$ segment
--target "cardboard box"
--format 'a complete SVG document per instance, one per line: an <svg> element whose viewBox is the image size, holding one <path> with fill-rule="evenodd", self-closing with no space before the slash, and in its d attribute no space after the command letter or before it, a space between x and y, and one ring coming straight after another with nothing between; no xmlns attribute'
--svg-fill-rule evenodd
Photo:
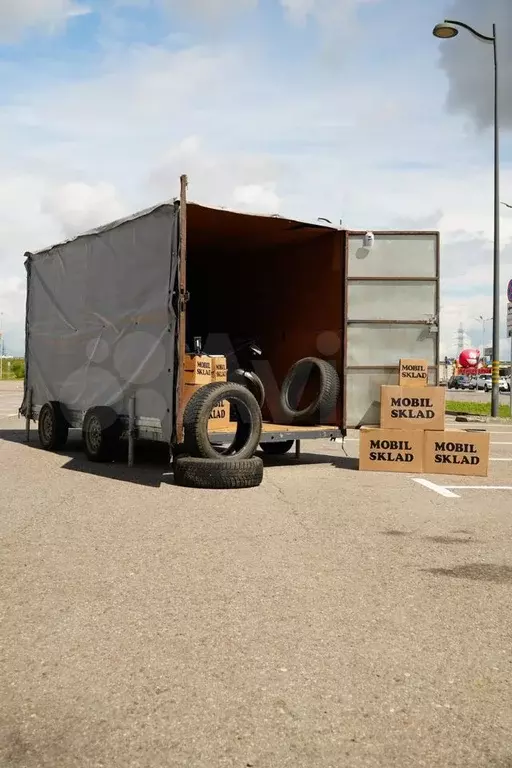
<svg viewBox="0 0 512 768"><path fill-rule="evenodd" d="M228 431L230 423L230 406L229 401L220 401L212 410L211 416L208 423L208 431ZM202 385L185 384L184 403L184 408L185 408L192 396L200 389Z"/></svg>
<svg viewBox="0 0 512 768"><path fill-rule="evenodd" d="M227 369L226 356L216 355L211 357L211 364L212 370L211 377L212 381L220 381L224 382L227 381Z"/></svg>
<svg viewBox="0 0 512 768"><path fill-rule="evenodd" d="M399 386L408 387L414 387L427 386L428 382L428 364L426 360L416 359L400 359L399 364Z"/></svg>
<svg viewBox="0 0 512 768"><path fill-rule="evenodd" d="M211 382L212 378L212 367L210 357L204 355L200 356L186 354L184 364L184 380L186 385L203 385Z"/></svg>
<svg viewBox="0 0 512 768"><path fill-rule="evenodd" d="M490 442L490 433L486 432L447 430L443 431L429 431L424 433L424 469L425 473L487 477L489 464Z"/></svg>
<svg viewBox="0 0 512 768"><path fill-rule="evenodd" d="M216 405L212 410L208 425L208 430L210 434L213 431L220 432L225 431L229 431L230 421L230 405L229 401L225 400Z"/></svg>
<svg viewBox="0 0 512 768"><path fill-rule="evenodd" d="M360 434L359 469L369 471L402 472L421 472L423 468L423 456L424 444L423 433L416 430L391 430L378 427L361 427Z"/></svg>
<svg viewBox="0 0 512 768"><path fill-rule="evenodd" d="M383 385L381 389L381 415L380 426L385 429L433 430L438 431L444 430L445 424L445 405L446 393L444 387L406 387Z"/></svg>

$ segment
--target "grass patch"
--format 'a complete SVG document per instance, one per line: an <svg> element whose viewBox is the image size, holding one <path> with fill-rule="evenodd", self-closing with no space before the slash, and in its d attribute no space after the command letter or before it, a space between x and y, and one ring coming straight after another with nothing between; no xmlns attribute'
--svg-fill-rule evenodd
<svg viewBox="0 0 512 768"><path fill-rule="evenodd" d="M25 362L23 358L4 358L2 362L0 380L20 380L24 378L25 372Z"/></svg>
<svg viewBox="0 0 512 768"><path fill-rule="evenodd" d="M446 400L446 411L454 412L464 414L483 416L490 416L491 412L491 406L490 402L478 402L454 401ZM510 406L505 404L499 404L499 416L503 418L510 418L511 415Z"/></svg>

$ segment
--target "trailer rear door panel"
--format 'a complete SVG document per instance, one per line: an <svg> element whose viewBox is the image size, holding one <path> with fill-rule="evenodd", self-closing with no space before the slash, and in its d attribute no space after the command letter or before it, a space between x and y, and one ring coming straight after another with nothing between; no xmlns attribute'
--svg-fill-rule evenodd
<svg viewBox="0 0 512 768"><path fill-rule="evenodd" d="M344 427L353 427L380 422L380 385L397 383L399 358L425 358L429 365L429 384L437 384L439 367L438 323L439 307L439 233L376 233L373 245L369 248L364 246L364 233L347 233L346 325L346 357L344 399Z"/></svg>

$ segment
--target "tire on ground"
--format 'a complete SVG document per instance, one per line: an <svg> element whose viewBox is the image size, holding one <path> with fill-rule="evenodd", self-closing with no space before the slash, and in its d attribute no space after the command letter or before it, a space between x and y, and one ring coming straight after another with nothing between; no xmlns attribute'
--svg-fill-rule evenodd
<svg viewBox="0 0 512 768"><path fill-rule="evenodd" d="M219 453L211 443L208 431L208 425L211 412L215 405L223 400L228 400L230 404L236 406L238 413L236 433L228 451L223 451L222 455L227 459L235 460L251 458L257 449L262 431L262 417L260 408L255 398L247 388L241 385L228 382L214 382L203 386L191 397L186 406L183 419L184 435L183 449L192 457L214 459L219 459Z"/></svg>
<svg viewBox="0 0 512 768"><path fill-rule="evenodd" d="M62 405L57 401L50 401L43 405L39 414L38 425L38 434L40 443L43 449L57 451L63 449L68 439L69 427L68 422L64 415Z"/></svg>
<svg viewBox="0 0 512 768"><path fill-rule="evenodd" d="M287 453L293 446L295 441L293 439L288 441L272 442L268 442L260 443L260 448L263 453L267 455L283 455Z"/></svg>
<svg viewBox="0 0 512 768"><path fill-rule="evenodd" d="M252 371L245 371L242 369L236 369L232 375L230 380L241 385L246 387L253 394L261 409L264 404L266 395L264 385L260 377Z"/></svg>
<svg viewBox="0 0 512 768"><path fill-rule="evenodd" d="M239 460L233 459L205 459L194 457L181 456L176 458L174 466L174 477L176 485L192 488L217 489L237 489L255 487L261 484L263 477L263 463L260 457Z"/></svg>
<svg viewBox="0 0 512 768"><path fill-rule="evenodd" d="M309 357L297 361L290 369L281 388L280 399L281 410L285 421L299 425L311 425L319 422L319 417L327 418L334 410L337 404L340 392L340 381L336 370L330 363L319 358ZM318 372L320 384L318 393L311 403L299 410L291 401L295 390L303 392L314 369ZM295 401L300 402L300 393Z"/></svg>
<svg viewBox="0 0 512 768"><path fill-rule="evenodd" d="M122 425L114 410L106 406L97 406L88 410L84 418L82 432L85 453L89 460L97 462L107 462L113 460L117 451L122 431Z"/></svg>

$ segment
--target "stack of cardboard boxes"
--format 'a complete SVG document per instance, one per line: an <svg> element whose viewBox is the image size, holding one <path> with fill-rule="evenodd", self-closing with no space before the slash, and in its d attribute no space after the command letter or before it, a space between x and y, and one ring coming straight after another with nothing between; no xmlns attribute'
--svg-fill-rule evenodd
<svg viewBox="0 0 512 768"><path fill-rule="evenodd" d="M482 431L445 430L445 388L428 386L428 366L426 360L400 360L398 386L381 386L381 401L380 426L360 428L360 469L364 470L484 476L488 474L490 434Z"/></svg>
<svg viewBox="0 0 512 768"><path fill-rule="evenodd" d="M185 397L184 407L199 388L211 382L227 381L227 365L225 356L214 356L186 354L184 369ZM230 422L230 407L228 401L221 401L212 411L208 426L210 431L218 431L228 430Z"/></svg>

